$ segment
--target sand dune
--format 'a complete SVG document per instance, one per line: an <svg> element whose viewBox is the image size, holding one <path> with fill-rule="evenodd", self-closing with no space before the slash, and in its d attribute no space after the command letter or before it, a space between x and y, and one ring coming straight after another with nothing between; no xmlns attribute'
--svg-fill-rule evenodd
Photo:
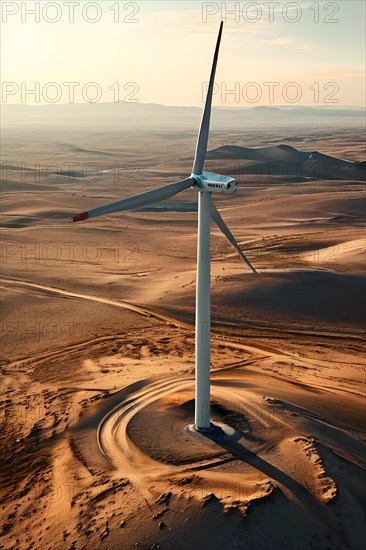
<svg viewBox="0 0 366 550"><path fill-rule="evenodd" d="M360 256L360 262L365 262L366 258L366 241L363 239L356 239L340 243L336 247L327 247L316 250L310 253L308 252L303 254L303 259L310 262L321 261L333 262L338 261L351 261Z"/></svg>
<svg viewBox="0 0 366 550"><path fill-rule="evenodd" d="M113 156L113 153L107 151L103 151L79 147L69 144L61 144L61 149L63 149L73 154L80 154L87 157L92 157L94 158L100 156ZM118 154L121 155L120 151Z"/></svg>
<svg viewBox="0 0 366 550"><path fill-rule="evenodd" d="M353 161L345 160L311 150L303 151L282 143L278 145L257 148L253 148L231 145L222 146L208 151L206 162L208 170L222 172L229 175L234 175L240 181L251 175L257 176L253 181L258 182L261 178L268 183L268 178L278 178L282 177L284 182L289 182L305 180L351 180L364 182L366 177L365 169L362 161L357 160ZM182 177L190 168L191 157L185 157L158 164L154 166L156 173L171 173L173 177Z"/></svg>
<svg viewBox="0 0 366 550"><path fill-rule="evenodd" d="M233 308L235 303L244 311L261 311L266 312L276 318L282 318L284 323L286 318L307 319L314 322L323 322L345 325L354 324L358 326L362 326L365 311L366 297L365 279L361 276L343 275L326 271L296 271L268 273L262 270L260 279L248 289L240 292L241 283L240 277L236 276L237 280L223 296L223 292L214 293L214 301L218 312L221 305ZM329 260L325 251L324 259ZM332 261L343 261L338 258Z"/></svg>
<svg viewBox="0 0 366 550"><path fill-rule="evenodd" d="M224 146L207 152L207 160L244 161L234 168L238 171L243 171L247 174L255 174L271 176L282 176L286 178L293 176L301 178L325 179L365 181L366 175L362 163L346 161L316 152L303 152L285 144L255 149L231 146ZM228 173L231 173L231 165L227 165ZM252 165L249 161L254 161Z"/></svg>
<svg viewBox="0 0 366 550"><path fill-rule="evenodd" d="M235 159L233 160L241 159L257 161L278 161L299 162L307 160L310 154L306 152L302 152L286 144L275 145L277 146L264 147L256 149L233 146L223 146L213 150L209 150L207 154L207 159Z"/></svg>

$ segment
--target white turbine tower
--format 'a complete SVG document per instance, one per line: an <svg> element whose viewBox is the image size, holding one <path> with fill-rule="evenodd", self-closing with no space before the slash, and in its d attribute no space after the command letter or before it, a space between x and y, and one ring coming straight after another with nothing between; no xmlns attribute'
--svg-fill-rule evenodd
<svg viewBox="0 0 366 550"><path fill-rule="evenodd" d="M195 428L199 431L206 431L211 429L210 416L210 219L212 218L252 271L256 271L244 254L216 208L211 198L211 192L232 193L236 191L237 183L234 178L204 171L203 167L207 150L211 109L214 81L223 26L221 22L215 51L206 100L197 141L193 170L191 176L181 181L147 192L84 212L74 217L73 222L81 221L98 216L128 210L133 210L165 200L191 187L198 191L198 232L197 255L196 306L195 329L196 384L195 393Z"/></svg>

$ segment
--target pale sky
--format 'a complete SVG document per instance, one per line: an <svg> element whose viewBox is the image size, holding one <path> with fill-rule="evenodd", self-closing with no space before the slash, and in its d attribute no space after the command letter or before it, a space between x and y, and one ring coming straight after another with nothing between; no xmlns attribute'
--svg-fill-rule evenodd
<svg viewBox="0 0 366 550"><path fill-rule="evenodd" d="M247 107L262 105L363 106L365 101L364 49L365 43L365 1L359 0L319 1L243 2L151 1L123 2L105 0L97 2L83 0L73 1L8 2L2 0L1 76L2 84L2 103L66 103L73 98L76 103L94 100L107 103L115 99L170 105L202 106L202 89L209 76L220 18L225 21L216 79L217 91L213 105ZM29 10L39 10L39 22ZM37 90L35 95L26 92L33 89ZM236 5L240 9L230 14ZM69 21L74 10L74 22Z"/></svg>

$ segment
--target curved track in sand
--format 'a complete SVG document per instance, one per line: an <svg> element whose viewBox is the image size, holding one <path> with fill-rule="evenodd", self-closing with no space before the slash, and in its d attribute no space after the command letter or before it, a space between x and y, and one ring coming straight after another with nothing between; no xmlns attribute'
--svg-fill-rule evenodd
<svg viewBox="0 0 366 550"><path fill-rule="evenodd" d="M289 498L314 509L323 498L330 499L337 493L332 479L326 476L320 459L312 442L317 441L322 445L345 457L361 467L366 468L364 459L366 448L364 443L345 431L325 423L306 410L289 403L275 402L275 408L267 408L260 404L262 399L254 389L238 384L230 385L230 379L218 378L212 380L212 399L225 405L230 414L240 413L247 423L247 430L238 429L233 439L221 442L204 441L205 437L192 435L185 428L184 422L178 423L178 430L182 437L177 436L177 424L166 415L166 425L161 427L161 431L155 431L154 414L160 410L158 404L182 393L192 392L194 381L192 375L155 382L137 391L133 389L118 405L108 412L99 425L97 436L100 450L119 474L128 478L149 501L150 486L168 479L180 479L189 474L198 473L215 486L224 483L228 486L241 486L245 493L245 476L248 469L252 469L258 486L265 476ZM170 464L150 456L148 443L163 448L170 439L178 456L186 452L186 457L182 464ZM146 434L136 439L130 435L129 425L139 417ZM190 436L192 445L199 444L201 454L190 458ZM298 455L286 456L288 447L298 447ZM206 442L211 443L211 456L207 456ZM217 479L218 468L224 464L225 468ZM300 473L299 477L292 475L296 467ZM225 418L218 418L216 413L216 421L225 421ZM177 404L175 400L172 407L176 412ZM160 443L163 435L167 438Z"/></svg>
<svg viewBox="0 0 366 550"><path fill-rule="evenodd" d="M126 301L102 297L92 294L87 294L68 290L52 286L21 279L0 276L0 284L11 285L16 285L27 288L31 288L62 296L66 296L100 303L132 311L146 317L152 317L164 322L170 323L177 327L186 328L192 328L192 324L152 308L145 306L136 305ZM342 331L338 332L320 331L315 332L310 329L281 326L276 327L253 324L247 326L262 331L265 337L265 331L269 329L274 330L280 334L299 334L319 337L323 336L332 338L336 338L340 336L357 340L363 340L363 336ZM234 328L234 323L226 322L222 324L222 328Z"/></svg>
<svg viewBox="0 0 366 550"><path fill-rule="evenodd" d="M116 469L120 469L131 478L137 476L140 481L142 477L150 478L157 474L156 469L158 464L161 475L177 470L177 466L164 468L161 463L151 459L139 450L128 435L128 426L130 421L147 407L175 393L182 391L192 391L195 379L191 376L182 376L176 379L154 382L135 392L132 392L116 406L108 412L99 425L97 435L99 447L101 451ZM275 418L269 413L263 410L259 413L255 405L251 404L251 398L255 400L255 393L248 391L244 392L223 386L221 380L212 380L212 393L214 398L219 398L228 403L235 403L236 408L244 408L264 429L269 429L275 424L291 430L289 423L280 418ZM216 465L217 461L210 461L205 458L200 466L206 468L210 465ZM201 461L194 460L194 469L198 469ZM166 428L167 433L171 428L168 421ZM184 471L190 468L184 465ZM143 475L140 474L143 467Z"/></svg>
<svg viewBox="0 0 366 550"><path fill-rule="evenodd" d="M142 452L132 441L127 432L128 424L137 413L160 398L173 392L189 387L192 383L192 377L186 376L178 380L160 381L149 385L141 390L131 394L109 412L102 420L98 427L97 437L100 450L115 468L120 471L139 486L144 485L150 480L156 478L157 475L164 475L171 472L172 468L151 459Z"/></svg>
<svg viewBox="0 0 366 550"><path fill-rule="evenodd" d="M313 450L298 454L304 462L302 469L302 481L288 474L300 459L295 452L293 462L289 462L286 452L287 445L298 447L303 445L302 441L312 438L364 468L365 444L349 433L327 423L306 409L286 400L272 400L270 409L263 405L263 393L271 392L271 377L267 376L264 388L235 380L235 376L225 378L225 369L217 369L213 371L212 398L223 404L230 415L239 416L242 424L238 430L238 438L234 443L218 445L213 453L212 446L207 453L206 441L192 442L202 448L201 459L199 451L191 461L189 456L179 464L171 464L152 457L146 449L146 441L136 440L129 432L130 425L140 421L147 430L147 437L154 445L164 434L175 441L176 448L179 452L180 439L173 430L174 426L168 419L162 433L155 432L156 423L149 424L161 406L174 396L178 397L186 392L193 394L193 376L187 375L151 383L138 390L132 389L122 401L107 413L100 423L97 432L98 446L116 471L129 478L133 484L146 494L153 482L185 474L190 471L213 477L217 474L216 468L223 464L229 464L220 476L230 484L230 477L234 476L236 484L241 475L241 468L253 468L259 473L258 484L265 477L275 481L289 497L303 502L309 500L308 494L314 494L316 485L324 474L319 469L319 459ZM172 323L176 326L192 329L190 325L146 307L135 306L129 303L66 290L22 280L1 278L2 283L37 289L45 292L98 302L134 311L142 315L151 315L164 322ZM273 357L277 360L292 357L300 364L322 364L322 359L302 359L298 356L269 346L250 345L233 342L226 338L215 336L215 341L226 346L258 354L264 358ZM184 403L184 397L182 402L172 404L169 409L176 413ZM284 385L289 383L279 377L274 377ZM178 425L181 434L187 422ZM296 394L296 386L291 386L291 393ZM317 483L312 480L319 474ZM189 446L186 439L182 444ZM218 421L223 419L218 415Z"/></svg>

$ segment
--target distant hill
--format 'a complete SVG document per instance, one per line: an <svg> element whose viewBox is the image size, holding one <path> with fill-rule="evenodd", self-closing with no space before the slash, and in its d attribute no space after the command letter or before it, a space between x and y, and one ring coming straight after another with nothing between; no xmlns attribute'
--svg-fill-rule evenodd
<svg viewBox="0 0 366 550"><path fill-rule="evenodd" d="M250 148L226 145L207 152L206 161L226 161L227 174L245 171L245 175L252 174L295 177L302 179L321 179L366 181L366 175L365 162L352 162L325 155L316 151L300 151L286 144L260 148ZM234 165L233 161L237 161Z"/></svg>
<svg viewBox="0 0 366 550"><path fill-rule="evenodd" d="M309 153L301 152L290 146L283 144L276 146L272 146L260 148L247 148L235 146L223 146L208 152L206 157L208 160L213 159L243 159L257 161L257 162L264 161L271 161L275 160L289 162L298 162L306 160L309 156Z"/></svg>
<svg viewBox="0 0 366 550"><path fill-rule="evenodd" d="M156 104L130 103L91 103L44 105L33 106L5 104L1 105L2 125L53 126L61 126L73 127L78 126L128 127L141 128L145 127L168 128L177 127L196 128L199 123L203 107L191 107L167 106ZM358 108L292 107L262 107L242 108L214 107L212 114L212 129L229 128L243 128L263 126L274 126L311 125L315 127L322 126L363 126L365 122L364 110Z"/></svg>

